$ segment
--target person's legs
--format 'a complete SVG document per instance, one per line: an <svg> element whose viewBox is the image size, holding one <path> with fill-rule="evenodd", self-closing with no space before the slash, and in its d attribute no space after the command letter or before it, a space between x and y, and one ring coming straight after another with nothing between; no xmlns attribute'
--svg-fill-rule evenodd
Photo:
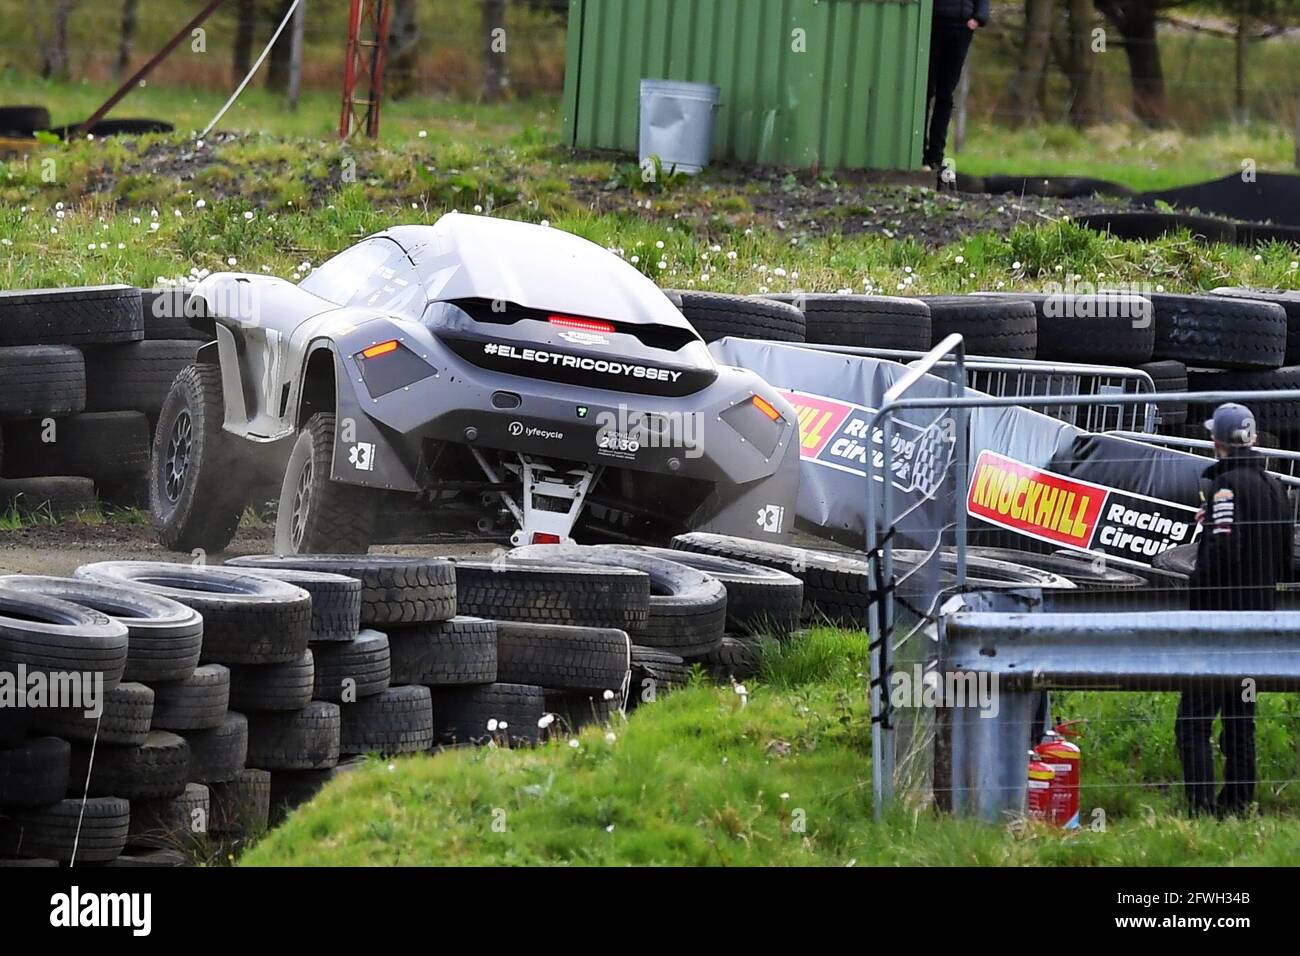
<svg viewBox="0 0 1300 956"><path fill-rule="evenodd" d="M1188 688L1181 693L1175 725L1175 736L1182 764L1185 788L1190 812L1194 814L1213 812L1215 803L1215 773L1211 739L1214 719L1219 706L1218 696L1206 688Z"/></svg>
<svg viewBox="0 0 1300 956"><path fill-rule="evenodd" d="M1238 687L1224 691L1221 702L1222 725L1220 745L1225 757L1224 785L1218 797L1218 809L1224 813L1240 813L1246 811L1253 801L1256 775L1256 754L1254 724L1256 702L1242 700L1242 690Z"/></svg>
<svg viewBox="0 0 1300 956"><path fill-rule="evenodd" d="M932 25L930 52L930 68L927 89L934 102L930 111L922 162L937 168L943 161L948 127L954 106L953 96L959 81L973 33L962 21L936 19Z"/></svg>

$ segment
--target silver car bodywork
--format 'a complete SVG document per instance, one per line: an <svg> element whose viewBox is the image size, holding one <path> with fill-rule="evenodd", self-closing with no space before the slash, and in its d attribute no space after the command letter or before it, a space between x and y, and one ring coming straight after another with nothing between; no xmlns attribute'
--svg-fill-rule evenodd
<svg viewBox="0 0 1300 956"><path fill-rule="evenodd" d="M295 434L313 412L334 411L337 423L332 479L391 492L445 498L448 485L500 499L502 513L518 527L513 540L527 544L538 531L565 539L586 505L621 485L622 498L692 528L783 541L791 529L798 478L798 426L794 411L777 390L746 369L717 365L702 340L660 288L621 258L584 239L548 227L450 213L431 226L399 226L367 239L320 267L300 285L267 276L224 273L208 276L194 291L216 340L201 351L199 360L220 365L224 387L226 431L254 443L275 444ZM442 465L474 460L483 483L446 481ZM548 501L530 499L537 489Z"/></svg>

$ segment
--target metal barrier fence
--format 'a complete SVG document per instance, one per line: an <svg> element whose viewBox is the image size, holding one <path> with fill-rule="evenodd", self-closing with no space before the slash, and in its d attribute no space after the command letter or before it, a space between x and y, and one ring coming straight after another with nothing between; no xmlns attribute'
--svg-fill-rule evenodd
<svg viewBox="0 0 1300 956"><path fill-rule="evenodd" d="M1252 610L1263 592L1251 587L1250 573L1263 569L1266 555L1246 552L1213 592L1188 589L1200 535L1224 532L1249 540L1284 542L1275 556L1291 552L1295 511L1267 526L1249 517L1252 509L1222 496L1201 503L1213 443L1128 429L1078 438L1034 461L960 444L940 486L906 499L884 479L893 469L892 422L923 415L966 423L967 417L1015 407L1076 409L1076 421L1087 421L1086 409L1149 405L1143 394L914 396L919 374L890 389L873 421L888 451L873 462L866 493L868 514L879 515L879 527L868 521L867 552L875 570L879 606L871 618L874 791L879 812L897 798L993 819L1018 818L1025 804L1029 749L1059 720L1086 720L1079 823L1104 828L1107 816L1141 811L1232 810L1250 802L1282 812L1300 809L1300 702L1287 693L1300 685L1300 584L1282 583L1274 592L1276 611ZM1300 392L1161 393L1161 402L1254 404L1300 401ZM1257 449L1283 486L1300 487L1300 452ZM955 344L946 341L913 370L970 376ZM921 565L938 567L928 601L901 593ZM1216 790L1211 732L1221 722L1219 749L1226 752L1223 791ZM893 552L927 537L925 555L947 561L899 562ZM1039 569L1037 577L1004 572L999 560ZM903 536L901 518L929 515L928 529L915 521Z"/></svg>
<svg viewBox="0 0 1300 956"><path fill-rule="evenodd" d="M994 396L1062 396L1155 395L1157 391L1149 374L1140 370L1121 367L1024 359L1014 360L992 357L969 356L963 364L968 388ZM1094 432L1122 429L1142 433L1154 432L1159 423L1159 412L1155 402L1103 404L1082 407L1064 400L1061 404L1045 404L1038 409L1043 413L1072 425ZM932 353L903 350L816 346L823 351L840 351L912 365L923 361L928 369L942 369L943 363L927 362Z"/></svg>

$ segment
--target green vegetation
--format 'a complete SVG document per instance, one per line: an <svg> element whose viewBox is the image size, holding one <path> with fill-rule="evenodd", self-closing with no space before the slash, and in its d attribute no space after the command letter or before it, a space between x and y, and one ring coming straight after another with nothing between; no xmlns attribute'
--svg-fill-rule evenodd
<svg viewBox="0 0 1300 956"><path fill-rule="evenodd" d="M1300 823L1268 812L1251 820L1190 821L1178 814L1168 754L1173 722L1159 696L1150 722L1111 723L1125 714L1096 695L1073 695L1068 705L1094 717L1085 755L1084 805L1107 808L1105 831L1067 834L1017 820L1004 827L941 818L906 801L879 823L872 819L869 711L865 694L866 641L863 635L821 629L802 642L768 650L763 675L740 688L696 682L604 727L591 727L532 750L468 749L388 761L373 758L360 770L337 779L242 858L244 865L491 865L510 864L633 865L1079 865L1292 864L1300 847ZM1260 735L1262 776L1295 776L1294 715L1272 708L1266 697Z"/></svg>

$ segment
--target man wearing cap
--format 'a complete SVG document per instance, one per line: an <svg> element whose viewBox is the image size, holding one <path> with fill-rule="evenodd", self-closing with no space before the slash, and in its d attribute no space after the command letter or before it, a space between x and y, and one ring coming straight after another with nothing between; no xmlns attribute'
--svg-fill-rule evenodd
<svg viewBox="0 0 1300 956"><path fill-rule="evenodd" d="M1287 497L1281 482L1264 470L1264 457L1252 449L1257 439L1255 418L1247 407L1229 402L1218 407L1205 425L1212 435L1217 461L1204 472L1198 522L1201 526L1196 563L1189 581L1191 610L1265 611L1274 609L1277 583L1291 577L1292 526ZM1174 730L1183 766L1185 788L1192 813L1240 813L1251 807L1255 782L1254 697L1238 679L1221 685L1189 687L1182 692ZM1216 801L1214 760L1210 740L1216 715L1223 719L1220 743L1225 759L1224 786Z"/></svg>

